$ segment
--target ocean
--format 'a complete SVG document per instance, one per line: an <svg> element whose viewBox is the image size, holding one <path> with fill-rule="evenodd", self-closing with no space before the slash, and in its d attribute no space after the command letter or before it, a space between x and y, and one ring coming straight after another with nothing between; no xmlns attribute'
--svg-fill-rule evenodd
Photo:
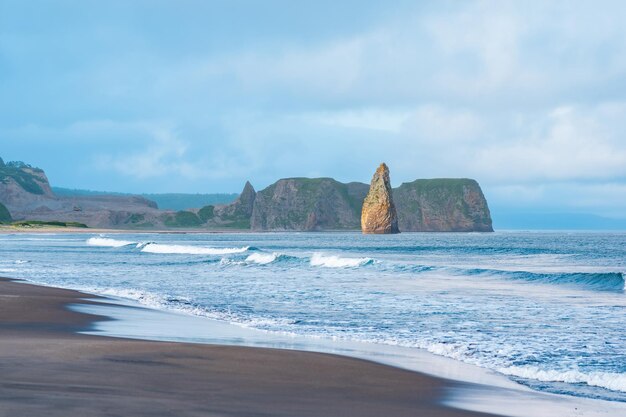
<svg viewBox="0 0 626 417"><path fill-rule="evenodd" d="M0 234L0 275L34 282L130 299L155 309L173 310L272 332L333 340L359 341L419 349L498 372L535 390L614 401L626 402L626 299L624 276L626 269L626 233L500 232L492 233L405 233L398 235L362 235L358 233L98 234Z"/></svg>

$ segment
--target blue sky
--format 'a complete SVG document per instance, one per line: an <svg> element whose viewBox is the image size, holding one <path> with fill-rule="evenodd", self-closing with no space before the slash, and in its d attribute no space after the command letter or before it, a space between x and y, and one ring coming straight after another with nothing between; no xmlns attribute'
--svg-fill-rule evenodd
<svg viewBox="0 0 626 417"><path fill-rule="evenodd" d="M0 0L0 157L23 160L44 168L55 186L131 192L238 192L248 178L259 189L279 178L293 176L331 176L343 181L368 181L377 164L384 160L390 167L394 185L421 177L470 177L479 180L496 214L519 212L585 213L626 219L626 2L397 1L393 2L338 1L56 1Z"/></svg>

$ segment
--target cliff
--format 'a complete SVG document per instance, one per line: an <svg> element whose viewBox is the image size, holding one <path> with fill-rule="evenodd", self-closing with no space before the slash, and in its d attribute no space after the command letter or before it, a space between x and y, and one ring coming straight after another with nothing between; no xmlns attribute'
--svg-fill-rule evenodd
<svg viewBox="0 0 626 417"><path fill-rule="evenodd" d="M472 231L489 232L493 231L491 217L487 202L478 183L471 179L421 179L408 183L404 183L393 191L394 200L397 208L399 227L401 231L423 231L438 232L443 231L468 232Z"/></svg>
<svg viewBox="0 0 626 417"><path fill-rule="evenodd" d="M202 229L233 229L263 231L298 231L359 230L364 199L370 187L358 182L342 183L330 178L294 178L282 179L257 193L248 181L241 194L233 203L225 205L209 205L197 210L177 211L159 210L154 202L138 196L93 195L89 196L58 196L53 193L44 171L19 162L4 163L0 158L0 205L5 206L13 220L34 220L84 223L90 227L144 229L177 228ZM444 179L418 180L404 184L388 193L389 184L382 179L382 187L395 204L399 231L492 231L490 212L484 196L477 182L469 179ZM2 212L0 218L9 218Z"/></svg>
<svg viewBox="0 0 626 417"><path fill-rule="evenodd" d="M21 162L12 162L4 163L0 158L0 203L6 207L14 220L30 220L76 222L83 223L93 227L139 227L146 228L163 225L163 213L158 210L156 204L149 200L136 196L91 196L59 197L53 193L46 175L44 171Z"/></svg>
<svg viewBox="0 0 626 417"><path fill-rule="evenodd" d="M216 205L218 206L209 205L204 207L198 211L198 216L208 227L217 228L251 229L251 219L257 194L250 182L247 181L242 192L239 196L233 203L226 205Z"/></svg>
<svg viewBox="0 0 626 417"><path fill-rule="evenodd" d="M330 178L291 178L280 180L257 193L251 220L251 229L259 231L278 231L297 230L306 231L358 229L362 203L368 189L367 185L359 183L352 183L344 184Z"/></svg>
<svg viewBox="0 0 626 417"><path fill-rule="evenodd" d="M389 170L386 164L382 163L376 171L372 179L369 191L363 203L361 218L361 228L363 233L370 234L388 234L399 233L397 215L392 193Z"/></svg>

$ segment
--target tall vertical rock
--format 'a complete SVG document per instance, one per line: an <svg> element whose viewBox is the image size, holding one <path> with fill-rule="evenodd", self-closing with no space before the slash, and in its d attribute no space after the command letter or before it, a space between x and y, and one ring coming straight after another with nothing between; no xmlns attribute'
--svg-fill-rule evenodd
<svg viewBox="0 0 626 417"><path fill-rule="evenodd" d="M250 222L256 198L256 192L251 184L247 181L239 197L233 203L226 205L214 206L204 206L198 213L203 221L207 222L208 226L219 228L250 229Z"/></svg>
<svg viewBox="0 0 626 417"><path fill-rule="evenodd" d="M399 233L396 209L393 201L392 190L390 183L389 169L385 163L382 163L376 171L372 179L369 191L363 203L361 218L361 227L363 233L372 234L386 234Z"/></svg>

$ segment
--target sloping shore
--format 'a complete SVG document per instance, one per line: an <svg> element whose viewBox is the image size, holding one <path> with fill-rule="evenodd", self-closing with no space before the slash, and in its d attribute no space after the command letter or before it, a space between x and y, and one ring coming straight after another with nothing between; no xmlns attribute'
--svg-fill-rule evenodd
<svg viewBox="0 0 626 417"><path fill-rule="evenodd" d="M93 322L105 318L70 311L67 304L84 303L86 295L76 291L37 286L1 279L0 284L0 362L2 369L0 396L0 416L31 415L62 416L105 416L116 415L139 416L349 416L487 416L482 414L448 408L438 403L452 382L366 361L332 355L286 350L144 341L85 335L75 332L89 329Z"/></svg>

